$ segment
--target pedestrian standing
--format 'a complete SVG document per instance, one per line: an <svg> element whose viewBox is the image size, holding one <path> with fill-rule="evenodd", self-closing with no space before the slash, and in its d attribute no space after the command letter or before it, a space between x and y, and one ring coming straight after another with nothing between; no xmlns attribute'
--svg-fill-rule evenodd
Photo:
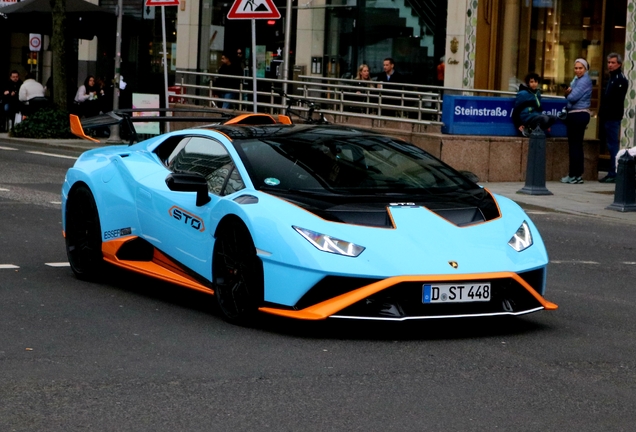
<svg viewBox="0 0 636 432"><path fill-rule="evenodd" d="M241 70L245 70L247 66L245 56L244 58L243 50L242 48L238 48L236 54L236 62L240 68Z"/></svg>
<svg viewBox="0 0 636 432"><path fill-rule="evenodd" d="M2 88L2 93L1 97L2 101L2 114L4 114L4 121L2 122L2 126L8 125L9 123L13 124L14 118L20 109L19 92L22 82L19 77L19 74L17 70L13 70L10 74L9 78Z"/></svg>
<svg viewBox="0 0 636 432"><path fill-rule="evenodd" d="M378 76L377 81L382 82L404 83L402 75L395 68L395 63L393 58L388 57L383 60L383 71Z"/></svg>
<svg viewBox="0 0 636 432"><path fill-rule="evenodd" d="M378 88L383 88L383 83L403 83L404 81L402 74L395 69L395 63L393 58L388 57L383 60L383 71L378 75L377 80L381 84L378 84ZM382 95L384 103L390 105L400 105L400 96L395 93L387 93ZM388 116L394 116L398 115L398 112L393 110L383 110L383 115ZM391 86L387 86L387 89L396 90L402 90L402 87Z"/></svg>
<svg viewBox="0 0 636 432"><path fill-rule="evenodd" d="M228 77L217 77L215 81L215 87L219 88L221 95L219 96L226 100L222 105L222 109L229 109L233 108L233 104L230 101L237 99L237 91L240 87L240 80ZM232 59L230 53L224 52L221 57L221 65L218 70L218 74L236 76L242 76L243 74L238 61Z"/></svg>
<svg viewBox="0 0 636 432"><path fill-rule="evenodd" d="M363 63L358 67L358 71L356 76L355 79L359 81L371 81L370 72L369 66L367 64Z"/></svg>
<svg viewBox="0 0 636 432"><path fill-rule="evenodd" d="M442 87L444 86L445 68L445 57L441 57L439 61L440 61L436 69L437 86L441 86Z"/></svg>
<svg viewBox="0 0 636 432"><path fill-rule="evenodd" d="M576 58L574 65L574 70L575 76L570 85L565 91L567 102L566 108L567 112L566 122L569 151L569 174L561 179L561 183L578 184L583 183L582 177L584 170L584 158L583 143L585 130L590 120L590 113L589 109L591 102L592 87L593 86L588 74L589 66L587 61L582 58Z"/></svg>
<svg viewBox="0 0 636 432"><path fill-rule="evenodd" d="M616 158L619 148L620 124L624 114L624 102L628 87L628 82L621 69L622 65L622 58L619 54L612 52L607 57L607 66L609 73L609 78L606 89L601 100L599 115L604 132L606 145L610 154L610 164L608 169L608 173L603 179L599 180L602 183L615 183L616 179Z"/></svg>
<svg viewBox="0 0 636 432"><path fill-rule="evenodd" d="M373 87L373 81L370 74L370 69L368 65L364 63L361 63L358 68L357 74L354 79L357 81L356 86L361 87L361 89L356 91L357 95L351 96L351 100L355 102L369 102L371 97L367 88ZM362 113L366 111L368 113L369 108L357 107L347 107L346 109L349 111Z"/></svg>

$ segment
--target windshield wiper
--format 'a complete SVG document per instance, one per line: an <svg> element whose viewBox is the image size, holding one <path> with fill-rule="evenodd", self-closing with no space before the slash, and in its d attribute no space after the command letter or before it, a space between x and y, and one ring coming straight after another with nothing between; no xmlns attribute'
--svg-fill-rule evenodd
<svg viewBox="0 0 636 432"><path fill-rule="evenodd" d="M303 189L283 188L275 186L263 185L258 189L264 191L269 191L283 193L292 193L311 195L330 195L334 193L329 191L311 190Z"/></svg>

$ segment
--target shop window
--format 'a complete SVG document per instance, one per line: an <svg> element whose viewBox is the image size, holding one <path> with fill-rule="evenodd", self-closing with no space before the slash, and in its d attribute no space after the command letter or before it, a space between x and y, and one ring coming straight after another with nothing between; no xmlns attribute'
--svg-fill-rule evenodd
<svg viewBox="0 0 636 432"><path fill-rule="evenodd" d="M594 86L591 110L598 110L600 88L605 64L604 60L605 54L603 47L603 0L589 0L585 1L575 0L560 1L556 0L534 0L526 7L522 7L520 13L519 61L517 78L521 81L527 72L535 72L543 77L542 90L544 94L563 95L574 76L573 68L575 59L581 57L586 59L590 65L589 74ZM522 44L527 40L527 55L523 56Z"/></svg>

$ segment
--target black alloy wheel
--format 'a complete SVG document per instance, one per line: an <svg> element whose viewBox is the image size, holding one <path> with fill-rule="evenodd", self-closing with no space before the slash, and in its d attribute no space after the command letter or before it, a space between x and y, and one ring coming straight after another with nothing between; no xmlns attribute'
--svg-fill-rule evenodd
<svg viewBox="0 0 636 432"><path fill-rule="evenodd" d="M101 229L97 207L93 195L87 186L83 185L75 188L70 192L66 205L66 220L65 235L67 256L72 270L79 279L86 280L95 279L101 272L103 264Z"/></svg>
<svg viewBox="0 0 636 432"><path fill-rule="evenodd" d="M237 220L228 220L219 228L213 254L213 278L215 286L215 295L220 309L225 319L231 323L245 325L250 324L257 315L258 307L262 304L264 287L262 262L256 254L256 250L251 235L243 223Z"/></svg>

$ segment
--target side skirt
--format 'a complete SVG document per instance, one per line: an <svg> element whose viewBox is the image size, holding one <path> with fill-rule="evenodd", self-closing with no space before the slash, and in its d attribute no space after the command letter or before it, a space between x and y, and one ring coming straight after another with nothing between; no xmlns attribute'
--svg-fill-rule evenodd
<svg viewBox="0 0 636 432"><path fill-rule="evenodd" d="M123 239L117 239L102 243L102 251L105 261L122 268L129 270L171 283L206 293L207 294L214 294L214 290L211 286L207 286L203 283L187 273L179 263L155 248L153 247L152 259L143 261L121 259L116 255L119 251L126 243L138 239L138 237L128 237Z"/></svg>

